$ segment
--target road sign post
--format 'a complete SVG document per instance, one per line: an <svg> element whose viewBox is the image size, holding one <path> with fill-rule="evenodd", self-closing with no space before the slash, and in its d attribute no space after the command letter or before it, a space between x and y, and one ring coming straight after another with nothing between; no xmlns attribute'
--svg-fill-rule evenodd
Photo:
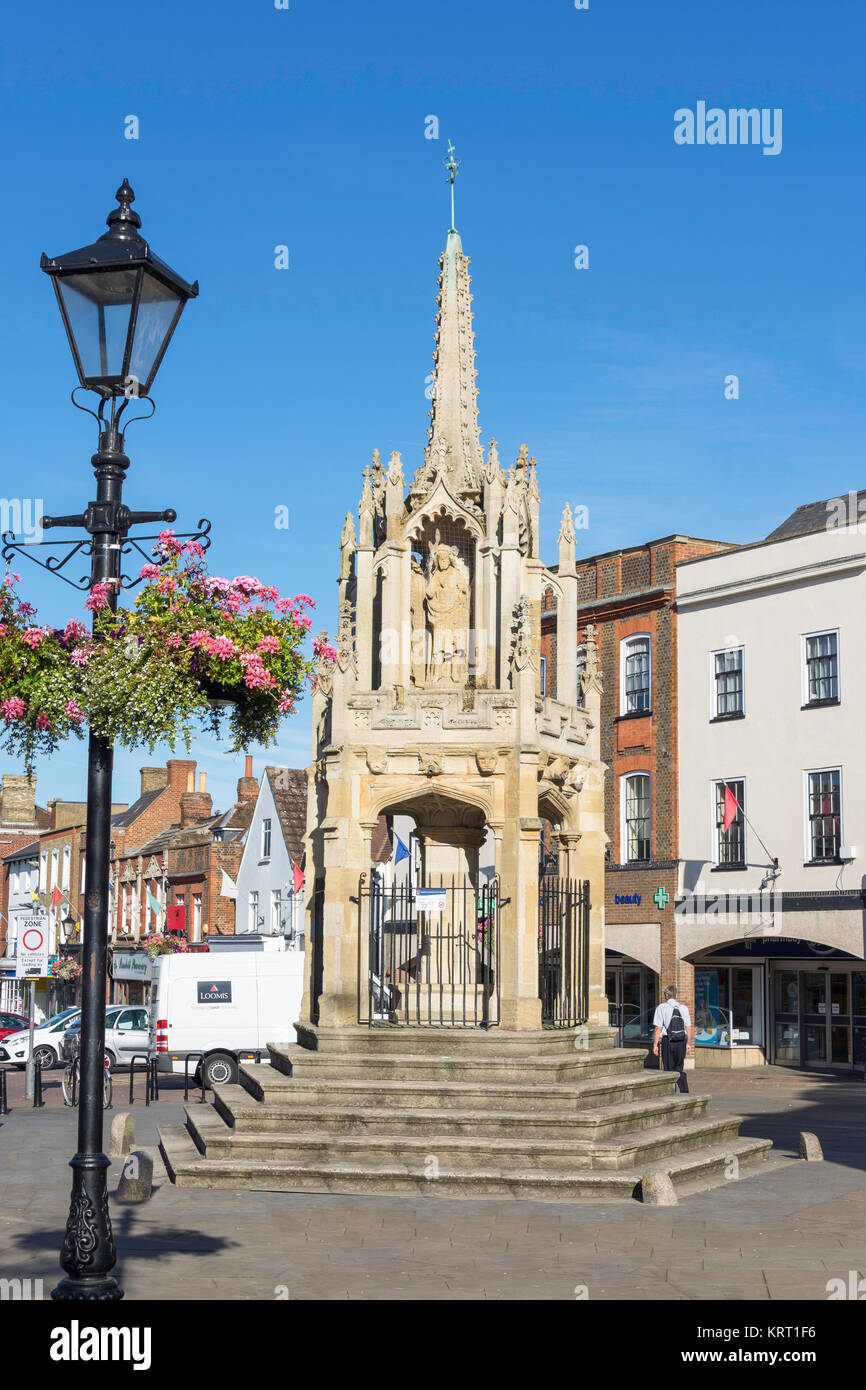
<svg viewBox="0 0 866 1390"><path fill-rule="evenodd" d="M37 981L49 977L50 939L50 926L48 914L39 913L19 917L18 924L16 962L16 978L28 980L30 984L29 997L29 1046L25 1079L25 1095L27 1099L33 1099L35 1083L34 1049L35 1011L35 993Z"/></svg>

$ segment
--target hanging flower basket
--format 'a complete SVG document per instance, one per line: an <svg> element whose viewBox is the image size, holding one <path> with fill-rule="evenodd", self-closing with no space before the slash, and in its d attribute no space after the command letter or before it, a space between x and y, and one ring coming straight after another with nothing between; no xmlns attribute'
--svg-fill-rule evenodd
<svg viewBox="0 0 866 1390"><path fill-rule="evenodd" d="M313 658L302 651L312 624L307 611L315 603L307 594L282 598L276 588L247 575L227 580L209 575L198 542L181 543L169 529L161 533L153 552L158 563L143 566L140 577L146 581L131 610L111 611L106 584L93 585L85 606L95 615L92 635L78 619L59 630L35 625L36 610L17 596L18 575L7 575L0 589L0 748L22 759L30 772L37 754L50 754L69 735L82 736L85 728L126 748L183 743L188 750L197 727L218 735L225 715L233 750L275 743L282 718L292 712L306 680L314 683L314 663L329 665L337 658L324 633L313 640Z"/></svg>
<svg viewBox="0 0 866 1390"><path fill-rule="evenodd" d="M61 982L70 983L80 980L83 972L82 966L78 960L71 958L59 958L52 965L52 978Z"/></svg>
<svg viewBox="0 0 866 1390"><path fill-rule="evenodd" d="M189 951L189 944L185 938L172 935L164 935L157 933L152 933L143 939L142 946L147 953L151 960L155 960L158 956L179 953L185 953Z"/></svg>

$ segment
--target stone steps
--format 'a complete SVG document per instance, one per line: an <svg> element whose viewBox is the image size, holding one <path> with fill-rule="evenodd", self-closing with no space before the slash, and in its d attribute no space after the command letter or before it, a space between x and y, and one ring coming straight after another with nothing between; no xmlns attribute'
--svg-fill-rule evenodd
<svg viewBox="0 0 866 1390"><path fill-rule="evenodd" d="M504 1058L476 1053L438 1056L408 1052L398 1056L359 1053L336 1055L310 1051L297 1045L269 1048L273 1070L299 1081L335 1078L339 1080L414 1080L436 1082L514 1083L523 1085L573 1083L591 1076L621 1075L644 1071L644 1053L621 1049L578 1050L573 1047L569 1053Z"/></svg>
<svg viewBox="0 0 866 1390"><path fill-rule="evenodd" d="M641 1129L622 1140L613 1142L595 1137L539 1139L514 1130L509 1138L498 1136L493 1139L473 1134L416 1134L316 1132L291 1129L240 1132L228 1127L214 1109L187 1108L187 1126L198 1149L209 1158L295 1162L307 1167L334 1164L386 1166L396 1160L413 1171L432 1161L448 1171L477 1171L493 1161L498 1169L640 1169L660 1158L698 1148L710 1148L737 1138L740 1119L705 1120L700 1097L692 1105L683 1097L683 1104L662 1105L655 1124Z"/></svg>
<svg viewBox="0 0 866 1390"><path fill-rule="evenodd" d="M413 1171L405 1164L298 1163L255 1159L206 1158L200 1153L184 1125L160 1127L161 1150L173 1183L187 1187L373 1195L377 1193L428 1197L512 1197L516 1199L607 1202L640 1197L642 1177L650 1172L669 1171L677 1193L701 1190L720 1182L736 1157L742 1175L760 1170L771 1148L769 1141L737 1140L683 1156L678 1161L650 1164L644 1173L613 1171L504 1170L493 1165L470 1171L449 1172L440 1165L437 1178Z"/></svg>
<svg viewBox="0 0 866 1390"><path fill-rule="evenodd" d="M236 1134L274 1130L294 1133L317 1132L379 1136L427 1136L427 1142L454 1135L470 1135L488 1140L520 1133L531 1139L598 1139L663 1124L668 1118L674 1122L702 1117L708 1105L707 1097L677 1095L666 1077L666 1088L642 1086L633 1099L560 1113L555 1112L458 1110L441 1108L383 1108L371 1106L354 1109L331 1105L267 1105L256 1101L239 1086L219 1086L215 1092L214 1110ZM201 1112L198 1106L190 1112L195 1115Z"/></svg>
<svg viewBox="0 0 866 1390"><path fill-rule="evenodd" d="M473 1027L405 1027L386 1025L328 1028L296 1023L298 1045L307 1050L326 1055L360 1054L401 1057L406 1053L431 1055L486 1054L498 1056L506 1052L509 1057L568 1054L575 1052L575 1035L579 1036L580 1050L607 1050L612 1048L617 1029L599 1026L583 1027L578 1030L553 1028L530 1030L517 1034L494 1027L487 1030Z"/></svg>
<svg viewBox="0 0 866 1390"><path fill-rule="evenodd" d="M182 1185L285 1191L460 1196L506 1196L542 1199L612 1201L641 1196L641 1180L656 1173L670 1174L676 1192L691 1193L761 1169L772 1147L769 1141L740 1139L738 1118L709 1118L707 1097L679 1095L674 1075L645 1069L643 1053L611 1047L612 1030L604 1028L526 1034L499 1031L388 1028L319 1030L300 1028L301 1046L269 1047L272 1065L243 1064L237 1085L216 1087L213 1107L189 1105L186 1125L161 1128L162 1151L173 1180Z"/></svg>
<svg viewBox="0 0 866 1390"><path fill-rule="evenodd" d="M267 1066L245 1065L241 1069L241 1081L250 1094L267 1105L305 1106L331 1103L348 1108L374 1107L382 1109L417 1107L421 1108L531 1111L570 1113L590 1102L583 1084L524 1084L381 1080L308 1080L302 1077L280 1078Z"/></svg>

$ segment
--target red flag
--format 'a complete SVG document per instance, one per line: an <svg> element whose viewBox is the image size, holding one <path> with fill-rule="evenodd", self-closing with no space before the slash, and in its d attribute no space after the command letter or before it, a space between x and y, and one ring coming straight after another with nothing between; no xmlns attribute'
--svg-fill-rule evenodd
<svg viewBox="0 0 866 1390"><path fill-rule="evenodd" d="M56 910L59 903L64 900L64 896L59 887L55 886L52 895L52 910Z"/></svg>
<svg viewBox="0 0 866 1390"><path fill-rule="evenodd" d="M737 809L742 809L739 803L727 784L725 784L724 805L724 810L722 826L724 832L728 831L736 818Z"/></svg>
<svg viewBox="0 0 866 1390"><path fill-rule="evenodd" d="M303 872L296 863L293 867L294 871L293 888L294 893L297 893L304 889L305 877Z"/></svg>

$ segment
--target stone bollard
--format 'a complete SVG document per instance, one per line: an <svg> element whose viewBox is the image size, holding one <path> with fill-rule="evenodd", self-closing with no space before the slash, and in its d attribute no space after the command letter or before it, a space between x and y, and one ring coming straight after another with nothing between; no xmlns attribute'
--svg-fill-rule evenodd
<svg viewBox="0 0 866 1390"><path fill-rule="evenodd" d="M132 1203L138 1203L148 1201L152 1195L153 1175L153 1158L142 1149L130 1153L126 1158L115 1195L117 1200Z"/></svg>
<svg viewBox="0 0 866 1390"><path fill-rule="evenodd" d="M641 1180L641 1198L643 1203L647 1205L670 1206L679 1204L670 1174L662 1172L651 1174Z"/></svg>
<svg viewBox="0 0 866 1390"><path fill-rule="evenodd" d="M800 1132L799 1139L799 1158L809 1161L823 1161L824 1157L820 1140L813 1132Z"/></svg>
<svg viewBox="0 0 866 1390"><path fill-rule="evenodd" d="M120 1112L112 1118L108 1155L112 1157L124 1156L130 1153L135 1142L134 1125L134 1118L130 1112Z"/></svg>

